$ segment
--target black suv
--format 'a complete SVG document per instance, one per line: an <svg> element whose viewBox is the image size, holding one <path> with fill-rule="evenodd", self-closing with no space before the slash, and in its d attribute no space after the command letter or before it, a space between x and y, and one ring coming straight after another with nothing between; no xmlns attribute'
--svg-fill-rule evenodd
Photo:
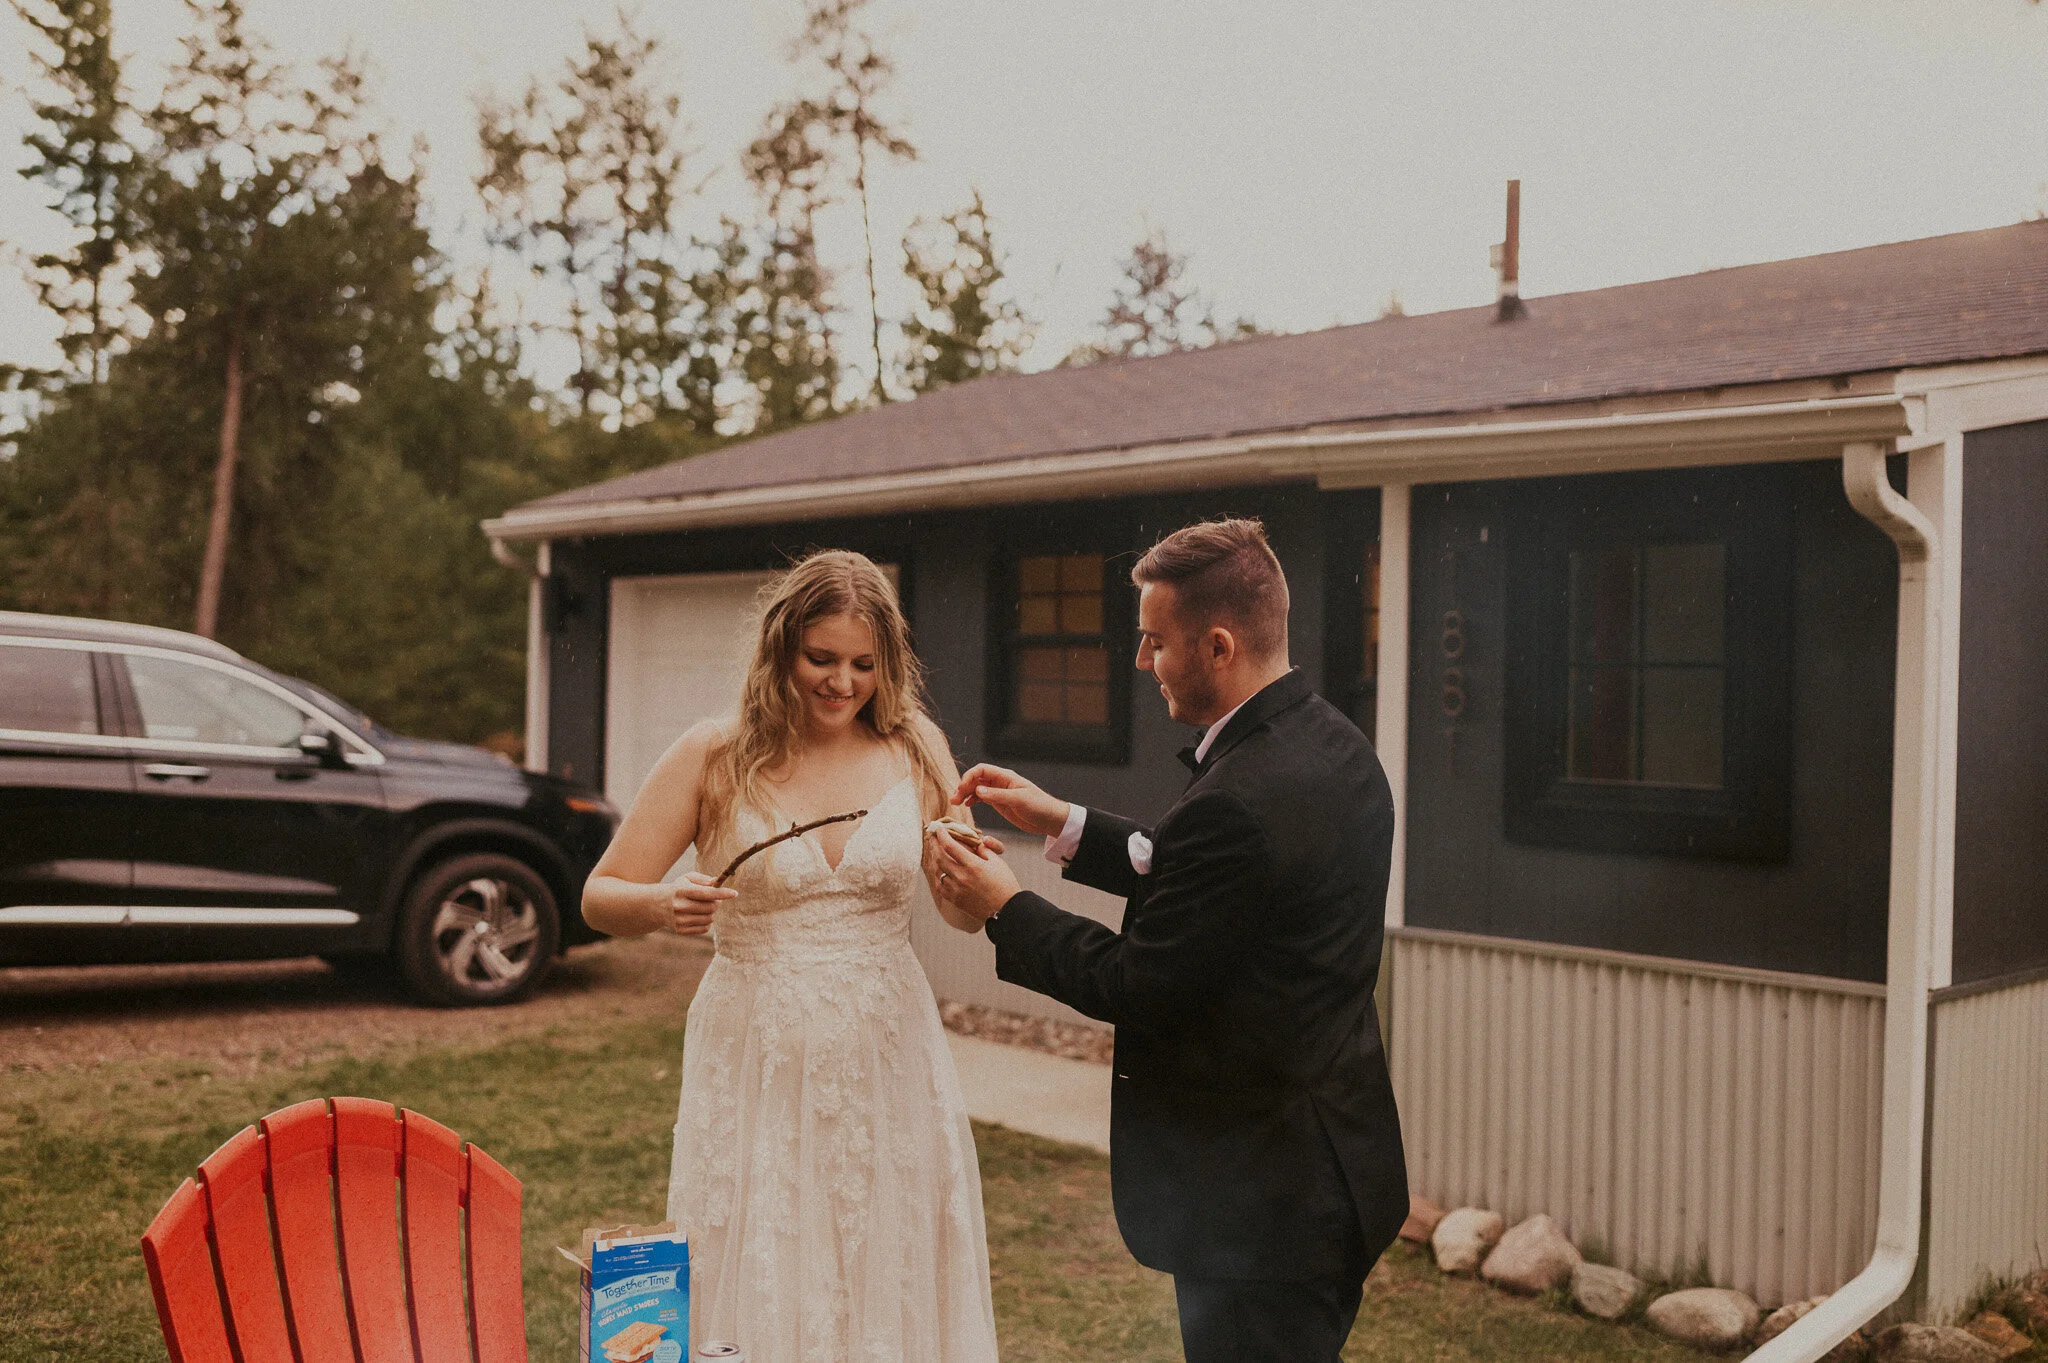
<svg viewBox="0 0 2048 1363"><path fill-rule="evenodd" d="M617 826L618 813L601 795L468 746L400 737L314 685L267 670L219 643L171 629L0 611L0 965L229 960L319 955L340 966L393 958L416 998L451 1005L507 1002L527 994L566 946L597 939L578 911L582 882Z"/></svg>

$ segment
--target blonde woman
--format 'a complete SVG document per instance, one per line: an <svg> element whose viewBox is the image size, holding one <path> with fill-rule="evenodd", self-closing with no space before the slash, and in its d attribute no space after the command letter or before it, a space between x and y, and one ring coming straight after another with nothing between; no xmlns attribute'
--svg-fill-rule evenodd
<svg viewBox="0 0 2048 1363"><path fill-rule="evenodd" d="M920 671L893 588L875 564L856 552L817 551L798 563L771 588L736 720L695 725L659 761L583 893L587 921L613 936L712 931L717 951L689 1008L668 1212L691 1241L691 1339L734 1339L751 1358L787 1363L888 1359L892 1363L985 1363L996 1355L978 1166L959 1085L928 984L908 940L927 820L945 815L958 774L942 733L920 706ZM711 881L740 851L794 826L860 808L862 819L828 824L753 855L724 888ZM700 869L672 885L660 879L694 842ZM951 910L955 927L978 931L979 920Z"/></svg>

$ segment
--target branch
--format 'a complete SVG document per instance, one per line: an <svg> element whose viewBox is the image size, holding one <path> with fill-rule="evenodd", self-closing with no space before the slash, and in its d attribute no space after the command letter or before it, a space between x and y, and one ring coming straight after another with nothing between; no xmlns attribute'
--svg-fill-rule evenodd
<svg viewBox="0 0 2048 1363"><path fill-rule="evenodd" d="M861 819L867 814L868 810L862 809L833 815L796 826L782 833L755 843L737 855L720 874L713 883L714 887L723 886L744 862L756 854L776 844L798 836L817 828L835 823Z"/></svg>

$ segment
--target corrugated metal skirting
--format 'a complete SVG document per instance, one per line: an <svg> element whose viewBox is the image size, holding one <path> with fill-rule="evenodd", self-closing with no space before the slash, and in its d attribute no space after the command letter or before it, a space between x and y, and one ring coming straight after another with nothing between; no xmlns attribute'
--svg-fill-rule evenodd
<svg viewBox="0 0 2048 1363"><path fill-rule="evenodd" d="M1878 986L1412 929L1391 931L1391 1060L1414 1189L1449 1207L1476 1204L1515 1220L1546 1211L1580 1244L1599 1243L1623 1266L1674 1276L1703 1264L1712 1282L1748 1292L1767 1307L1835 1289L1864 1265L1874 1244L1884 1005Z"/></svg>
<svg viewBox="0 0 2048 1363"><path fill-rule="evenodd" d="M2006 988L1936 1002L1928 1172L1927 1319L1949 1321L1987 1280L2013 1278L2048 1263L2048 1060L2048 980L2037 980Z"/></svg>
<svg viewBox="0 0 2048 1363"><path fill-rule="evenodd" d="M979 1004L1011 1012L1091 1025L1094 1021L1045 996L999 980L995 972L995 951L985 934L963 934L940 920L920 877L912 920L912 943L936 995L940 1000ZM1120 926L1124 900L1062 879L1060 868L1044 860L1042 838L1005 832L1002 836L1009 849L1004 855L1024 889L1032 890L1063 908L1097 919L1113 927Z"/></svg>

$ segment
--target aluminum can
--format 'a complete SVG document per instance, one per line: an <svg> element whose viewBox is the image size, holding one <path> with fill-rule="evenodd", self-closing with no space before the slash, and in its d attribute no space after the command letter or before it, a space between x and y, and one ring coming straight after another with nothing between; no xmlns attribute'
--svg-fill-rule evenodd
<svg viewBox="0 0 2048 1363"><path fill-rule="evenodd" d="M745 1357L742 1350L737 1344L721 1341L708 1341L696 1350L694 1357L697 1363L745 1363Z"/></svg>

